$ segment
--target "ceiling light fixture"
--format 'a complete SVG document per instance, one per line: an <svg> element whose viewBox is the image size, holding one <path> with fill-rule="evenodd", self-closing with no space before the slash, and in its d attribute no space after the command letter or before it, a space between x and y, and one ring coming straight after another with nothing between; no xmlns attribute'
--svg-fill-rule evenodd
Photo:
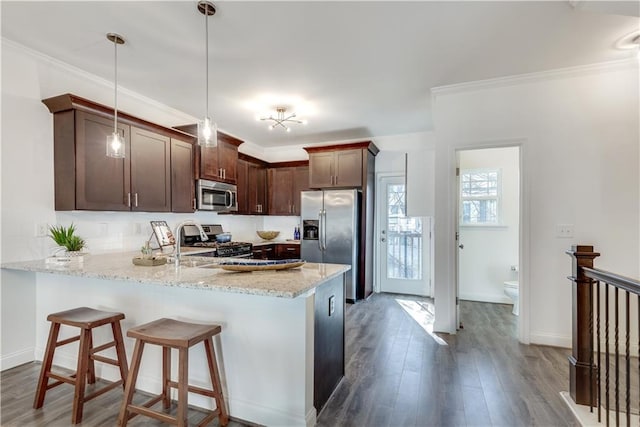
<svg viewBox="0 0 640 427"><path fill-rule="evenodd" d="M198 144L205 147L217 147L217 124L211 120L209 113L209 46L208 23L208 18L216 13L216 8L211 2L203 0L199 2L197 6L200 13L204 14L205 20L205 83L206 111L204 119L198 122Z"/></svg>
<svg viewBox="0 0 640 427"><path fill-rule="evenodd" d="M125 158L125 141L123 137L118 131L117 122L118 107L117 106L117 45L126 43L123 37L115 33L108 33L105 37L114 44L114 132L110 135L107 136L106 143L106 156L114 158Z"/></svg>
<svg viewBox="0 0 640 427"><path fill-rule="evenodd" d="M279 126L283 128L288 132L290 132L291 128L287 126L287 123L294 123L306 125L308 121L304 120L299 120L295 118L297 114L293 113L287 116L286 113L286 107L276 107L277 116L270 115L267 117L260 117L259 120L264 121L273 121L273 123L269 125L269 129L272 130Z"/></svg>

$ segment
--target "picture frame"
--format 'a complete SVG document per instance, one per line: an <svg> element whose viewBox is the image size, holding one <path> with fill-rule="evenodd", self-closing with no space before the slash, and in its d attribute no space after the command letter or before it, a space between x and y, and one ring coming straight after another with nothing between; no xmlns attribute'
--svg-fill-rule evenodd
<svg viewBox="0 0 640 427"><path fill-rule="evenodd" d="M166 221L150 221L152 229L160 248L167 246L175 246L176 242L172 232Z"/></svg>

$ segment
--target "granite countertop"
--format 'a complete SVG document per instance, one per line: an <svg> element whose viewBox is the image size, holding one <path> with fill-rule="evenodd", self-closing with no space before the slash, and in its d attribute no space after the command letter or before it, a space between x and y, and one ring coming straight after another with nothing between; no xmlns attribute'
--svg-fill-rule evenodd
<svg viewBox="0 0 640 427"><path fill-rule="evenodd" d="M286 298L294 298L314 289L328 280L342 274L350 269L350 265L307 263L298 268L274 271L233 272L224 270L214 265L210 269L191 265L215 264L238 258L214 258L191 256L183 258L183 264L178 268L173 264L150 267L132 265L132 259L138 252L85 255L82 263L65 266L47 264L45 260L6 263L1 266L6 269L113 280L205 290L209 290Z"/></svg>

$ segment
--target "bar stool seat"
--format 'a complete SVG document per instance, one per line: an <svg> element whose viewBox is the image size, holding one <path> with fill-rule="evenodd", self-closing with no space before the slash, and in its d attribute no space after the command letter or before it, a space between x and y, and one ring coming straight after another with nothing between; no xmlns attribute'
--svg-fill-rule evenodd
<svg viewBox="0 0 640 427"><path fill-rule="evenodd" d="M228 424L228 416L223 398L222 391L213 342L213 337L221 332L221 326L214 324L205 325L184 322L172 319L162 318L128 330L127 336L136 339L131 366L126 383L124 397L119 416L118 425L127 426L128 420L138 415L143 415L157 419L167 423L182 426L187 426L188 391L194 393L213 398L216 404L216 409L212 411L197 425L204 426L219 416L220 425L224 426ZM132 405L132 401L143 351L145 344L152 344L162 346L163 361L162 366L162 393L141 405ZM188 385L188 352L189 348L201 342L204 344L212 386L212 390ZM163 412L155 411L149 408L162 400L165 410L171 407L170 392L171 388L176 388L178 392L177 413L175 417ZM171 380L171 348L177 349L179 354L177 382Z"/></svg>
<svg viewBox="0 0 640 427"><path fill-rule="evenodd" d="M51 323L48 341L40 374L33 406L37 409L43 406L46 393L49 389L65 383L74 385L75 389L72 414L72 424L76 424L82 421L84 403L125 383L128 371L120 321L125 318L124 313L102 311L87 307L80 307L65 311L51 314L47 318ZM79 340L79 349L76 372L69 376L52 372L52 365L56 348ZM121 379L101 388L85 397L85 383L94 384L96 380L95 373L95 361L114 365L119 367ZM110 324L114 340L110 342L93 348L92 329ZM61 325L80 328L80 335L58 341L58 337ZM117 360L95 354L115 346ZM49 377L57 381L49 384Z"/></svg>

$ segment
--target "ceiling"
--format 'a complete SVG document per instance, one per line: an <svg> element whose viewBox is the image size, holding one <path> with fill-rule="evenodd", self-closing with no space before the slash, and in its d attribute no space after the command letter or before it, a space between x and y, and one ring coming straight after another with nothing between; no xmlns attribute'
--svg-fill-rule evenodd
<svg viewBox="0 0 640 427"><path fill-rule="evenodd" d="M220 129L264 147L397 135L431 130L433 125L430 92L431 87L628 58L631 52L614 49L616 40L639 28L639 2L588 2L570 1L513 2L359 1L283 1L216 1L217 14L209 19L210 49L210 110ZM119 85L196 117L204 116L205 104L204 16L197 11L195 1L155 2L101 2L85 1L63 2L1 2L2 36L104 78L113 81L113 45L104 37L109 31L122 34L128 43L118 49ZM265 123L256 120L256 115L281 104L294 105L297 114L308 121L307 126L293 125L290 134L278 129L269 131Z"/></svg>

